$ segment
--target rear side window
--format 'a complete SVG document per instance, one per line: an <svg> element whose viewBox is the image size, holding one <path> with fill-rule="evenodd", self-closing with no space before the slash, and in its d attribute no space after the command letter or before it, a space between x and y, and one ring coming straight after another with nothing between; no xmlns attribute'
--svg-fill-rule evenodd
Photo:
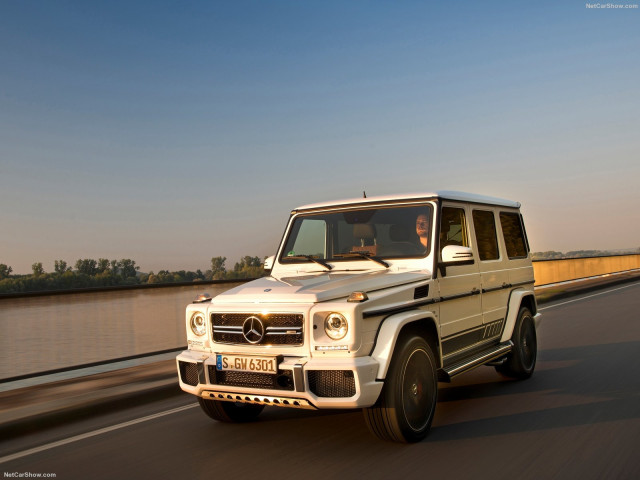
<svg viewBox="0 0 640 480"><path fill-rule="evenodd" d="M499 255L495 219L492 211L474 210L472 214L479 256L482 261L499 259Z"/></svg>
<svg viewBox="0 0 640 480"><path fill-rule="evenodd" d="M527 256L528 252L524 232L520 218L520 216L516 213L500 212L500 220L508 257L511 259L516 258L523 258Z"/></svg>

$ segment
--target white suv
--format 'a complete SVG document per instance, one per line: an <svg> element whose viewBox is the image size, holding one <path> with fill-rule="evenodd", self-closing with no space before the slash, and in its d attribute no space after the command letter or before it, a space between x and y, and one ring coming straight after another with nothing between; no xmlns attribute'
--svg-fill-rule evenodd
<svg viewBox="0 0 640 480"><path fill-rule="evenodd" d="M385 440L413 442L423 439L429 431L436 405L438 384L480 365L493 365L502 374L519 379L531 377L536 363L536 328L539 318L533 287L534 277L526 234L518 202L456 192L442 192L354 199L302 206L293 210L276 256L264 262L271 275L242 285L212 298L204 296L187 307L186 324L189 349L176 357L181 389L197 396L204 412L218 421L239 422L254 420L266 405L311 409L362 408L367 425L374 434Z"/></svg>

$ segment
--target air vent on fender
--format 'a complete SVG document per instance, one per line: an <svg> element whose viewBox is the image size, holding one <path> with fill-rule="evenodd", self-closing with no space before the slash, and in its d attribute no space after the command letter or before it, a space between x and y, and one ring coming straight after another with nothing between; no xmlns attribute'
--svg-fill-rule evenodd
<svg viewBox="0 0 640 480"><path fill-rule="evenodd" d="M414 292L414 299L418 299L428 297L429 291L429 284L427 284L416 288Z"/></svg>

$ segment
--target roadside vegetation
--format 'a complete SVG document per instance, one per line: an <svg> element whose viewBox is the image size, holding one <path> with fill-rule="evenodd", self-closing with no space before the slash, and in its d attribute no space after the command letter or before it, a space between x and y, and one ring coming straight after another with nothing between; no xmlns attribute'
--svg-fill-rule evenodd
<svg viewBox="0 0 640 480"><path fill-rule="evenodd" d="M637 249L630 249L610 251L611 250L586 250L570 251L565 253L557 251L552 251L536 252L532 253L532 260L553 260L560 259L583 258L587 257L610 256L629 254L640 254L640 248Z"/></svg>
<svg viewBox="0 0 640 480"><path fill-rule="evenodd" d="M32 273L25 275L12 274L13 268L5 264L0 264L0 294L21 293L43 291L51 291L114 286L175 283L256 278L265 275L260 257L245 256L230 269L226 268L226 257L212 257L209 269L203 271L199 269L194 272L185 270L175 271L162 270L156 272L141 273L139 267L134 260L128 259L115 260L103 259L78 259L72 268L65 260L55 260L53 272L46 272L41 262L37 262L32 265Z"/></svg>

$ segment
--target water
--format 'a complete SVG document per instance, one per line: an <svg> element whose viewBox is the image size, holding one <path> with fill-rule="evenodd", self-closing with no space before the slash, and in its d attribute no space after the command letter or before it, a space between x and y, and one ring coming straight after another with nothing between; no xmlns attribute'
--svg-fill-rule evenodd
<svg viewBox="0 0 640 480"><path fill-rule="evenodd" d="M221 284L126 290L5 299L0 299L0 379L7 378L153 352L178 348L186 345L185 308L199 293L206 292L214 296L241 283Z"/></svg>

